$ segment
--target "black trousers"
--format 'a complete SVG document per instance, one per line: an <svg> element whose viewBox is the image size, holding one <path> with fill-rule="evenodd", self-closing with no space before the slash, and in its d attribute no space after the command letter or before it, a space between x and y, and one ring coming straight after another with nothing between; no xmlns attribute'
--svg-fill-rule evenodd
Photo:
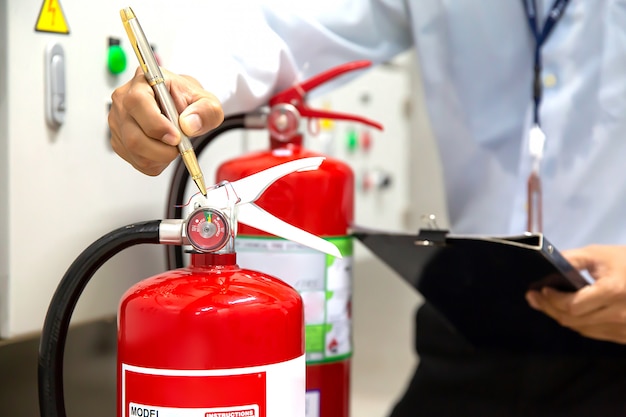
<svg viewBox="0 0 626 417"><path fill-rule="evenodd" d="M394 408L391 417L609 417L626 416L626 346L623 355L612 353L606 356L600 352L568 354L548 354L509 352L474 348L452 329L427 302L418 310L416 320L416 348L420 361L415 373L403 397Z"/></svg>

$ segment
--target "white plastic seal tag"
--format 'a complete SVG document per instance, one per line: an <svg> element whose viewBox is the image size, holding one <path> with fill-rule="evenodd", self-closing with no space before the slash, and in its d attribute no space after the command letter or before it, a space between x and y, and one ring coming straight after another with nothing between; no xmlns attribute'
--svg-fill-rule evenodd
<svg viewBox="0 0 626 417"><path fill-rule="evenodd" d="M530 154L533 158L537 160L541 160L543 156L545 147L546 137L544 133L540 127L536 124L530 129L529 136L529 150Z"/></svg>

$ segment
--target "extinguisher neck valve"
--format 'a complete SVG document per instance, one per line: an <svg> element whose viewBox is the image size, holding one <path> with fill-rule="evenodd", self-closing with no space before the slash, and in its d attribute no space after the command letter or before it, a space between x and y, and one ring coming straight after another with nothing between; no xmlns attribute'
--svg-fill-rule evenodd
<svg viewBox="0 0 626 417"><path fill-rule="evenodd" d="M292 155L297 149L301 149L303 144L303 138L301 134L296 134L286 141L278 139L271 135L270 142L270 147L272 151L278 151L278 155Z"/></svg>
<svg viewBox="0 0 626 417"><path fill-rule="evenodd" d="M193 252L191 255L191 267L210 267L233 266L237 265L236 253L233 252L229 253L207 253Z"/></svg>
<svg viewBox="0 0 626 417"><path fill-rule="evenodd" d="M179 245L183 244L183 219L165 219L160 222L159 229L159 241L161 244L174 245Z"/></svg>

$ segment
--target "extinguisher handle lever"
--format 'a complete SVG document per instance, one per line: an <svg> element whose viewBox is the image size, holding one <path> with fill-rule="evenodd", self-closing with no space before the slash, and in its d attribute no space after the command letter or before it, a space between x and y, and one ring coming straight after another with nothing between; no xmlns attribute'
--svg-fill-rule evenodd
<svg viewBox="0 0 626 417"><path fill-rule="evenodd" d="M311 157L298 159L283 163L266 169L233 182L232 187L240 200L238 204L242 205L246 203L251 203L257 200L266 190L270 186L279 179L291 173L318 169L326 157L320 156L318 157Z"/></svg>
<svg viewBox="0 0 626 417"><path fill-rule="evenodd" d="M371 67L371 61L363 60L356 61L350 62L337 66L312 77L308 80L301 83L301 90L307 92L325 83L346 73L360 69Z"/></svg>
<svg viewBox="0 0 626 417"><path fill-rule="evenodd" d="M372 66L370 61L361 60L347 63L330 69L280 92L271 98L269 102L271 108L272 107L283 104L288 104L294 106L302 117L342 120L359 122L373 127L382 130L383 128L382 124L361 116L323 110L313 109L305 105L305 99L308 92L317 87L335 78L348 72Z"/></svg>
<svg viewBox="0 0 626 417"><path fill-rule="evenodd" d="M341 120L358 122L375 128L383 131L383 125L380 123L370 119L361 116L348 114L346 113L315 109L305 107L299 110L301 115L308 118L327 119Z"/></svg>
<svg viewBox="0 0 626 417"><path fill-rule="evenodd" d="M251 203L238 208L238 220L242 223L277 236L300 244L338 258L342 258L341 252L334 244L317 236L296 227L279 219L255 204Z"/></svg>

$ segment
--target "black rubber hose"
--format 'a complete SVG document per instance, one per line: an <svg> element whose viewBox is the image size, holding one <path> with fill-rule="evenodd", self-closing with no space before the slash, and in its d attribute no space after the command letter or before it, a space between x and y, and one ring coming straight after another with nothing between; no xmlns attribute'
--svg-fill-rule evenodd
<svg viewBox="0 0 626 417"><path fill-rule="evenodd" d="M124 226L108 233L92 244L79 255L69 268L60 282L52 298L44 323L39 348L38 371L38 387L40 410L40 417L66 417L63 386L63 356L71 317L78 300L87 284L96 271L110 258L121 251L132 246L145 243L159 244L159 230L161 219Z"/></svg>
<svg viewBox="0 0 626 417"><path fill-rule="evenodd" d="M182 159L179 159L175 168L170 185L166 208L166 218L171 219L177 219L181 218L183 209L181 206L185 195L186 187L190 177ZM205 135L192 139L192 143L197 157L199 157L203 150L220 135L230 130L242 128L246 128L245 124L246 114L238 114L226 117L221 125ZM166 264L168 270L183 267L183 250L182 246L175 246L169 245L165 248L166 254Z"/></svg>

